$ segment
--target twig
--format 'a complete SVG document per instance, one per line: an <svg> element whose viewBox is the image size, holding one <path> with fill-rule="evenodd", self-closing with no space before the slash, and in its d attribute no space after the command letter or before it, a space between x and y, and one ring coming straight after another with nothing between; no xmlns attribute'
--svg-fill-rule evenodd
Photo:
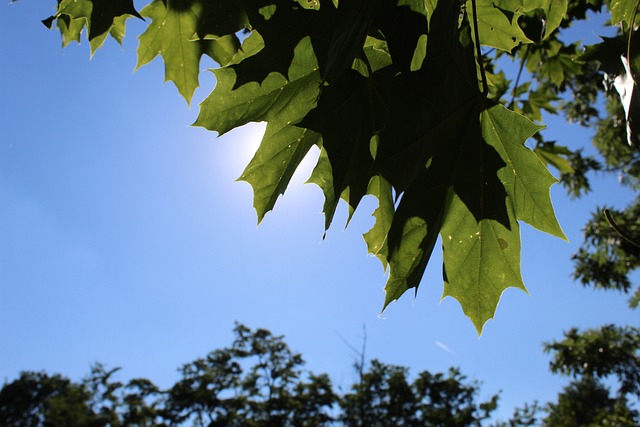
<svg viewBox="0 0 640 427"><path fill-rule="evenodd" d="M636 242L617 225L613 219L609 210L610 209L604 209L604 214L607 221L612 228L624 239L631 244L639 248L640 248L640 244Z"/></svg>
<svg viewBox="0 0 640 427"><path fill-rule="evenodd" d="M476 42L476 60L480 69L481 76L482 82L482 94L485 98L488 94L488 87L487 80L483 64L482 63L482 54L480 44L478 25L477 13L476 6L476 0L472 0L472 9L474 24L474 34Z"/></svg>

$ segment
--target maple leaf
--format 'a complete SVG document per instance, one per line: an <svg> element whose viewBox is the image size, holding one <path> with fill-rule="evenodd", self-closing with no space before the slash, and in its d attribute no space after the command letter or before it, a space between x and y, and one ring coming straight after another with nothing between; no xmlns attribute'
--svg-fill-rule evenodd
<svg viewBox="0 0 640 427"><path fill-rule="evenodd" d="M366 193L378 198L378 206L372 214L375 219L375 224L368 232L363 235L364 239L367 244L369 253L375 255L381 262L386 271L388 264L388 247L387 240L390 227L392 223L395 210L393 198L393 190L391 185L379 175L375 175L371 179Z"/></svg>
<svg viewBox="0 0 640 427"><path fill-rule="evenodd" d="M260 83L256 82L249 82L235 89L238 71L232 64L213 71L217 79L217 84L213 92L202 102L200 114L194 124L217 132L221 135L233 128L252 122L268 121L268 125L263 139L255 155L240 178L250 183L254 189L254 204L260 221L268 211L272 209L279 195L283 193L297 167L312 146L319 143L319 136L312 131L295 126L316 104L320 91L320 76L319 67L312 48L310 37L301 40L294 50L294 58L286 75L272 73ZM253 33L243 44L243 49L235 60L242 60L247 53L261 52L262 40L259 34Z"/></svg>
<svg viewBox="0 0 640 427"><path fill-rule="evenodd" d="M208 55L222 66L228 64L239 49L240 43L235 33L246 25L242 9L222 8L219 2L212 2L201 0L155 0L140 11L142 15L153 20L139 39L138 58L136 69L152 61L157 55L161 55L165 64L165 81L173 81L181 95L189 103L199 83L200 63L202 55ZM225 19L229 21L226 25L218 24ZM212 39L204 36L214 34ZM212 16L220 14L217 19ZM228 12L234 13L229 17Z"/></svg>
<svg viewBox="0 0 640 427"><path fill-rule="evenodd" d="M637 0L612 0L610 6L611 18L611 24L616 25L623 21L627 24L627 28L629 28L633 22L637 26L640 20L638 14L639 10L638 9Z"/></svg>
<svg viewBox="0 0 640 427"><path fill-rule="evenodd" d="M526 291L520 273L520 237L518 220L523 220L538 229L566 239L555 218L549 195L550 186L556 181L533 152L524 146L524 142L541 128L525 118L497 104L489 103L480 114L481 139L484 153L467 153L467 157L475 157L473 164L458 166L467 173L475 165L480 167L480 173L475 176L476 190L471 192L477 200L476 208L457 194L451 201L450 210L442 227L443 257L445 286L443 297L452 296L459 301L466 315L471 319L479 333L487 320L492 318L501 295L510 286ZM496 183L487 183L487 178L495 176L504 186L504 194L496 194ZM467 184L463 187L468 191L473 187ZM492 160L489 153L500 156Z"/></svg>
<svg viewBox="0 0 640 427"><path fill-rule="evenodd" d="M518 24L518 18L525 13L518 1L508 0L475 0L478 15L477 19L478 30L481 44L497 48L509 52L516 46L521 43L531 43ZM466 6L467 11L472 11L471 0L468 0ZM474 25L473 20L471 25Z"/></svg>
<svg viewBox="0 0 640 427"><path fill-rule="evenodd" d="M323 148L330 160L331 170L331 188L323 188L326 199L334 202L329 205L325 204L326 229L330 224L341 196L350 205L350 215L356 209L359 202L366 193L374 160L370 148L371 139L381 124L385 113L383 105L374 98L369 80L356 71L350 69L333 84L325 88L316 108L307 115L299 125L313 130L323 135Z"/></svg>
<svg viewBox="0 0 640 427"><path fill-rule="evenodd" d="M499 178L503 184L516 215L516 219L524 221L541 231L563 239L567 239L560 227L555 216L549 193L550 186L557 182L535 153L524 145L525 141L543 127L536 125L526 118L505 108L499 104L492 104L481 113L482 128L484 140L495 149L500 156L506 163L506 167L500 171Z"/></svg>
<svg viewBox="0 0 640 427"><path fill-rule="evenodd" d="M402 195L395 211L391 213L388 192L378 193L387 196L374 214L386 222L364 235L368 245L390 270L386 291L385 306L411 288L417 288L440 234L443 241L444 296L454 296L480 333L486 320L492 317L502 292L511 286L525 290L519 271L520 238L518 220L523 220L544 231L564 238L555 218L549 197L549 187L555 181L534 153L524 146L524 141L540 129L527 119L483 98L477 86L474 57L468 27L455 28L455 9L439 5L434 12L423 69L397 80L389 111L402 113L387 119L386 126L380 133L376 156L377 169ZM407 124L406 115L409 111L415 119Z"/></svg>

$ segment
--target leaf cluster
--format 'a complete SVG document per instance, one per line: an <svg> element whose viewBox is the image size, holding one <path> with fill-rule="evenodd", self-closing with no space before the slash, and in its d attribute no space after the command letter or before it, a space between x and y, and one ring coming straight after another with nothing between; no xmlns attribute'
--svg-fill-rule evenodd
<svg viewBox="0 0 640 427"><path fill-rule="evenodd" d="M93 53L109 34L120 42L126 19L132 16L151 20L139 39L138 68L160 55L165 63L166 76L189 102L198 84L201 58L206 55L218 63L215 89L202 103L195 125L222 134L250 122L268 122L260 147L240 178L253 186L258 222L273 208L307 153L315 146L320 148L319 160L309 181L318 185L324 194L325 229L329 229L341 200L349 207L349 219L367 194L378 198L374 227L363 236L370 252L378 257L388 274L384 307L411 289L417 289L437 243L442 243L444 296L456 298L479 332L493 315L501 295L509 286L525 290L520 271L520 221L564 239L549 198L549 187L556 181L546 167L555 168L572 196L589 191L589 171L619 168L632 175L638 171L634 153L627 153L622 167L618 149L603 143L604 163L583 155L580 149L545 140L537 124L545 114L563 114L568 120L634 139L635 104L624 101L623 127L613 112L601 120L599 104L603 73L612 78L622 76L632 83L640 62L633 1L471 0L464 2L445 0L256 0L155 0L137 12L130 0L59 0L57 13L44 22L59 27L65 44L78 38L85 27ZM564 39L563 30L609 7L613 24L620 24L621 34L583 51L578 41ZM502 65L508 59L519 63L517 75ZM532 150L524 144L531 137L536 143ZM630 56L627 69L620 56ZM607 132L594 140L608 141Z"/></svg>

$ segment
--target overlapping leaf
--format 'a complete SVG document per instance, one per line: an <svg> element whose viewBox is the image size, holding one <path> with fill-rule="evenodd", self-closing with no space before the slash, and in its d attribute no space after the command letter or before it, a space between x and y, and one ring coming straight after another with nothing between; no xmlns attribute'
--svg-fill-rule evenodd
<svg viewBox="0 0 640 427"><path fill-rule="evenodd" d="M334 73L329 85L319 89L322 68L331 53L329 12L313 12L281 6L247 13L255 32L242 48L251 55L239 54L229 66L216 71L218 86L204 103L197 124L222 133L250 121L268 121L268 129L256 155L241 177L253 185L259 220L271 209L311 145L323 143L320 159L311 179L324 191L326 220L329 227L339 199L345 199L353 211L364 194L374 194L381 202L374 213L377 223L365 236L369 249L390 269L385 305L419 284L438 238L442 234L444 251L445 295L455 296L480 332L485 321L492 317L501 294L509 286L524 289L519 271L520 242L518 220L525 220L540 229L562 237L549 200L549 187L553 180L535 154L523 146L526 139L539 129L528 120L484 99L478 84L473 44L468 23L459 27L459 12L451 2L441 1L433 13L422 67L404 53L387 40L368 39L362 55L354 54L359 43L347 50L356 59L352 69ZM309 28L308 37L300 39L301 28L290 29L286 40L277 29L295 17ZM418 31L410 36L415 48L422 35ZM426 17L406 7L403 12ZM402 195L396 208L393 193Z"/></svg>
<svg viewBox="0 0 640 427"><path fill-rule="evenodd" d="M555 218L549 195L549 188L555 181L534 153L523 145L526 140L540 128L527 119L496 104L488 104L480 114L480 124L482 148L466 153L465 158L476 158L466 166L462 159L459 168L467 176L463 181L470 180L462 187L466 189L476 188L469 195L471 200L475 197L477 203L470 203L460 196L461 192L457 191L451 202L450 212L442 228L443 254L445 282L444 296L451 296L457 299L480 333L484 322L493 316L501 295L509 286L525 290L520 273L520 241L518 220L522 220L537 228L562 238L564 235ZM496 178L504 184L504 188L489 181Z"/></svg>
<svg viewBox="0 0 640 427"><path fill-rule="evenodd" d="M250 183L254 189L254 204L260 220L272 209L279 195L284 192L292 175L310 148L319 142L319 135L312 131L295 126L316 104L320 91L320 71L308 37L300 41L294 52L294 58L286 75L274 72L268 75L263 82L249 82L234 90L238 71L231 66L218 69L214 71L218 82L214 91L201 105L201 110L195 125L204 127L222 134L233 128L241 126L247 123L264 121L268 123L264 138L256 154L240 178ZM243 45L243 51L254 52L260 48L262 41L257 34L248 38Z"/></svg>
<svg viewBox="0 0 640 427"><path fill-rule="evenodd" d="M390 225L375 227L365 237L370 248L383 248L377 255L389 263L390 276L386 286L386 304L399 297L407 290L418 286L439 234L442 235L444 252L445 296L454 296L480 332L485 321L492 317L501 294L509 286L524 289L519 271L520 240L517 219L524 220L543 230L563 237L555 219L549 197L549 187L554 181L534 153L524 147L524 143L538 128L528 120L482 98L476 84L473 52L468 33L451 31L455 11L435 11L428 40L424 74L418 73L406 80L409 84L405 90L394 90L404 102L390 107L390 112L410 112L417 119L408 123L392 116L380 136L376 160L384 177L403 193ZM376 214L389 222L390 212L388 190ZM423 87L425 91L414 91L413 97L407 89Z"/></svg>
<svg viewBox="0 0 640 427"><path fill-rule="evenodd" d="M294 50L303 38L308 37L321 70L324 69L329 45L333 30L333 24L336 10L332 3L324 2L319 10L302 8L298 2L291 0L242 0L251 28L261 36L264 41L264 47L258 54L250 56L232 67L236 72L235 88L250 82L261 82L273 72L286 76L294 59ZM301 4L307 0L300 0Z"/></svg>
<svg viewBox="0 0 640 427"><path fill-rule="evenodd" d="M540 33L535 35L535 40L544 39L560 26L568 7L568 0L476 0L478 26L480 37L480 42L484 45L491 46L506 51L510 51L519 44L525 44L533 42L524 32L519 21L522 16L540 14L538 18L541 22ZM472 1L468 0L466 4L467 10L472 11Z"/></svg>
<svg viewBox="0 0 640 427"><path fill-rule="evenodd" d="M502 159L506 162L506 166L499 173L499 177L507 193L517 220L521 220L542 231L566 240L566 238L555 217L549 193L549 189L556 181L533 151L524 146L524 142L541 128L522 116L508 110L501 105L495 104L482 112L481 118L483 133L483 139L495 149Z"/></svg>
<svg viewBox="0 0 640 427"><path fill-rule="evenodd" d="M58 5L58 10L56 14L44 20L43 23L50 29L54 21L57 21L57 26L63 38L63 47L73 40L79 42L82 31L86 26L92 54L101 46L109 34L121 44L125 31L125 20L131 16L142 18L135 9L132 0L61 0Z"/></svg>
<svg viewBox="0 0 640 427"><path fill-rule="evenodd" d="M482 0L476 0L476 9L478 14L477 21L481 44L497 48L509 52L516 46L521 43L530 43L531 41L526 36L518 23L518 18L524 14L524 10L520 7L519 2L510 0L506 1ZM468 12L473 9L471 0L468 0L466 6Z"/></svg>

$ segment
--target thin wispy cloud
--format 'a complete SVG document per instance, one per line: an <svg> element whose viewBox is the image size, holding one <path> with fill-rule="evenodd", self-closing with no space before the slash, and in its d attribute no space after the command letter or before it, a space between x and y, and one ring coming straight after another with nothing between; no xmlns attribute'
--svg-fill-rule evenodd
<svg viewBox="0 0 640 427"><path fill-rule="evenodd" d="M455 352L443 343L439 341L436 340L435 343L438 347L447 352L453 355L457 355Z"/></svg>

